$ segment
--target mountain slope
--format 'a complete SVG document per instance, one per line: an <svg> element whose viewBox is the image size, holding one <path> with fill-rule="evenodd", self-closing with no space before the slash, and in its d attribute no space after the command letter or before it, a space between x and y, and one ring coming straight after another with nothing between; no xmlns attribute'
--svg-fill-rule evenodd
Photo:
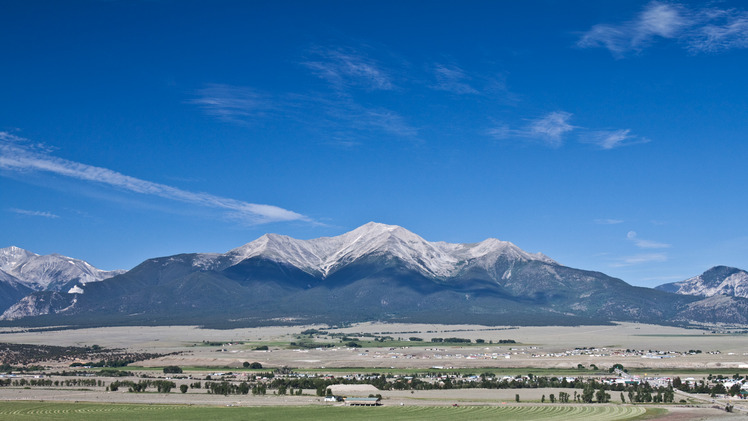
<svg viewBox="0 0 748 421"><path fill-rule="evenodd" d="M0 269L0 309L4 310L11 306L33 291L32 289L28 287L17 278Z"/></svg>
<svg viewBox="0 0 748 421"><path fill-rule="evenodd" d="M717 266L711 268L700 275L683 281L665 284L656 287L656 289L678 294L691 295L710 297L716 295L724 295L737 297L748 298L748 272L737 268L722 266Z"/></svg>

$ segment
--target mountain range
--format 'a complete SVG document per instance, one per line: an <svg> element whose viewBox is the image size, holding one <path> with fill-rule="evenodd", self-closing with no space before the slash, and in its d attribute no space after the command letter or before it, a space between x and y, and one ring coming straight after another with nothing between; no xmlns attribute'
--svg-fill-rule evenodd
<svg viewBox="0 0 748 421"><path fill-rule="evenodd" d="M720 295L706 297L633 286L601 273L567 267L542 254L528 253L511 243L494 239L471 244L429 242L402 227L370 222L341 236L302 240L270 233L224 254L194 253L149 259L125 273L100 271L80 261L60 256L37 256L14 247L0 258L0 268L9 278L0 278L1 294L12 292L0 305L6 322L38 325L193 324L221 327L316 322L333 323L379 320L385 321L535 325L606 323L612 321L634 321L654 323L748 323L748 298ZM20 261L32 257L64 260L78 275L54 278L51 270L36 272L41 277L32 283Z"/></svg>

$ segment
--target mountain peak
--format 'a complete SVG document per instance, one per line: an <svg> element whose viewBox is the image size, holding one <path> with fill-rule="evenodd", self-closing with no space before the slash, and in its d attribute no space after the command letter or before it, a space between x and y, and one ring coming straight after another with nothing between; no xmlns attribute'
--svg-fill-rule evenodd
<svg viewBox="0 0 748 421"><path fill-rule="evenodd" d="M38 255L24 249L14 246L3 248L0 249L0 269L8 272L13 270L13 268L29 259L33 257L38 257Z"/></svg>
<svg viewBox="0 0 748 421"><path fill-rule="evenodd" d="M353 230L365 229L388 230L392 231L399 228L404 229L400 226L396 225L391 225L372 221L368 222Z"/></svg>
<svg viewBox="0 0 748 421"><path fill-rule="evenodd" d="M400 237L416 236L415 234L408 230L398 225L391 225L374 222L370 222L341 235L340 237L345 236L354 237L352 236L361 237L371 237L385 235L390 235Z"/></svg>

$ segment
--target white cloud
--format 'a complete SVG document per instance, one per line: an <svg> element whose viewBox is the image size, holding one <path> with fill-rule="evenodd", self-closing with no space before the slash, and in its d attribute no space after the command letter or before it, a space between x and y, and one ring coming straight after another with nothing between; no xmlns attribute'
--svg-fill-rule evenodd
<svg viewBox="0 0 748 421"><path fill-rule="evenodd" d="M736 48L748 48L748 13L735 9L722 9L710 7L692 8L676 3L652 1L632 20L616 24L596 24L578 40L577 45L582 48L599 47L606 48L619 58L632 51L640 51L660 39L667 40L674 40L691 52L716 52Z"/></svg>
<svg viewBox="0 0 748 421"><path fill-rule="evenodd" d="M658 37L665 38L674 38L688 23L688 19L684 16L684 12L680 6L654 1L645 6L644 10L633 20L618 24L602 24L594 25L576 44L581 47L604 47L610 50L615 55L620 56L624 53L633 50L640 50L648 45Z"/></svg>
<svg viewBox="0 0 748 421"><path fill-rule="evenodd" d="M51 219L55 219L59 218L59 216L50 212L42 211L38 211L28 210L22 209L12 208L8 210L15 213L20 215L31 216L42 217Z"/></svg>
<svg viewBox="0 0 748 421"><path fill-rule="evenodd" d="M477 94L480 92L474 88L467 82L469 79L461 68L455 65L448 65L436 64L434 67L434 73L436 80L436 84L432 86L434 89L446 91L456 94Z"/></svg>
<svg viewBox="0 0 748 421"><path fill-rule="evenodd" d="M629 231L627 234L627 238L632 241L633 241L636 246L640 248L649 249L668 248L672 246L669 244L642 239L640 239L635 231Z"/></svg>
<svg viewBox="0 0 748 421"><path fill-rule="evenodd" d="M546 138L550 144L554 146L559 145L562 141L562 136L566 133L573 130L575 127L569 124L568 120L572 117L571 113L560 111L555 111L541 118L535 120L531 122L527 129L529 134Z"/></svg>
<svg viewBox="0 0 748 421"><path fill-rule="evenodd" d="M216 117L221 120L236 123L246 123L254 119L266 117L270 113L277 109L277 104L264 95L249 87L236 86L221 84L208 84L203 88L196 90L197 98L190 101L190 103L199 105L208 114Z"/></svg>
<svg viewBox="0 0 748 421"><path fill-rule="evenodd" d="M620 224L624 222L623 220L615 219L596 219L593 221L597 224L606 225L613 225Z"/></svg>
<svg viewBox="0 0 748 421"><path fill-rule="evenodd" d="M668 260L668 255L663 252L651 253L642 253L613 259L611 266L614 267L621 267L632 266L650 263L664 262ZM639 238L638 234L634 231L629 231L627 234L627 239L634 243L638 248L645 249L656 249L669 248L670 244L661 243Z"/></svg>
<svg viewBox="0 0 748 421"><path fill-rule="evenodd" d="M525 127L518 129L511 128L505 124L498 125L486 131L488 135L498 139L517 137L540 141L551 147L559 147L565 142L565 137L573 131L577 133L576 137L579 142L593 144L604 150L614 149L620 147L650 142L650 139L630 134L630 129L610 130L594 130L583 127L571 125L569 122L573 114L563 111L555 111L530 121Z"/></svg>
<svg viewBox="0 0 748 421"><path fill-rule="evenodd" d="M496 138L519 137L540 141L551 147L558 147L562 145L564 140L564 135L576 128L568 122L573 114L563 111L555 111L530 121L524 128L518 129L512 129L505 125L501 125L488 130L488 134Z"/></svg>
<svg viewBox="0 0 748 421"><path fill-rule="evenodd" d="M302 63L316 75L325 80L338 90L356 86L372 90L393 90L394 86L390 75L379 63L354 49L346 48L314 48L309 52L313 59Z"/></svg>
<svg viewBox="0 0 748 421"><path fill-rule="evenodd" d="M680 6L654 1L647 5L634 22L635 35L633 39L634 44L641 42L645 42L649 37L658 36L665 38L672 38L676 36L681 29L689 24L689 20Z"/></svg>
<svg viewBox="0 0 748 421"><path fill-rule="evenodd" d="M0 132L0 169L16 172L37 171L53 173L75 179L102 184L140 194L149 195L205 207L220 209L227 212L230 217L252 224L298 220L312 222L308 217L276 206L250 203L200 192L192 192L166 185L148 181L125 175L112 170L58 158L28 145L26 140L5 132Z"/></svg>
<svg viewBox="0 0 748 421"><path fill-rule="evenodd" d="M583 136L582 137L582 142L589 143L596 145L600 148L606 150L637 144L648 143L649 139L633 135L630 134L630 129L618 129L620 130L598 131L592 131Z"/></svg>
<svg viewBox="0 0 748 421"><path fill-rule="evenodd" d="M687 46L693 52L718 52L735 48L748 48L748 13L742 11L728 10L712 10L704 15L711 16L716 23L709 23L699 27L695 28L689 36Z"/></svg>

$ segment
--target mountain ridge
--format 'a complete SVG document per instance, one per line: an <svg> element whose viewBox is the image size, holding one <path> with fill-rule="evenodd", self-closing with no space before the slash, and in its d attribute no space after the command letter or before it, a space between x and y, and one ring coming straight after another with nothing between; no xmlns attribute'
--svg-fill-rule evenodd
<svg viewBox="0 0 748 421"><path fill-rule="evenodd" d="M481 258L491 254L512 254L519 259L553 261L540 253L532 254L525 252L512 243L490 238L478 243L466 244L439 242L428 242L421 237L399 226L370 222L351 231L335 237L325 237L309 240L299 240L286 236L274 234L266 234L254 241L231 250L226 254L231 255L234 263L256 256L270 257L291 263L298 268L327 276L338 265L356 260L364 255L379 252L391 252L413 267L417 268L425 274L437 277L446 277L453 274L455 265L461 260ZM290 247L296 254L287 253Z"/></svg>

